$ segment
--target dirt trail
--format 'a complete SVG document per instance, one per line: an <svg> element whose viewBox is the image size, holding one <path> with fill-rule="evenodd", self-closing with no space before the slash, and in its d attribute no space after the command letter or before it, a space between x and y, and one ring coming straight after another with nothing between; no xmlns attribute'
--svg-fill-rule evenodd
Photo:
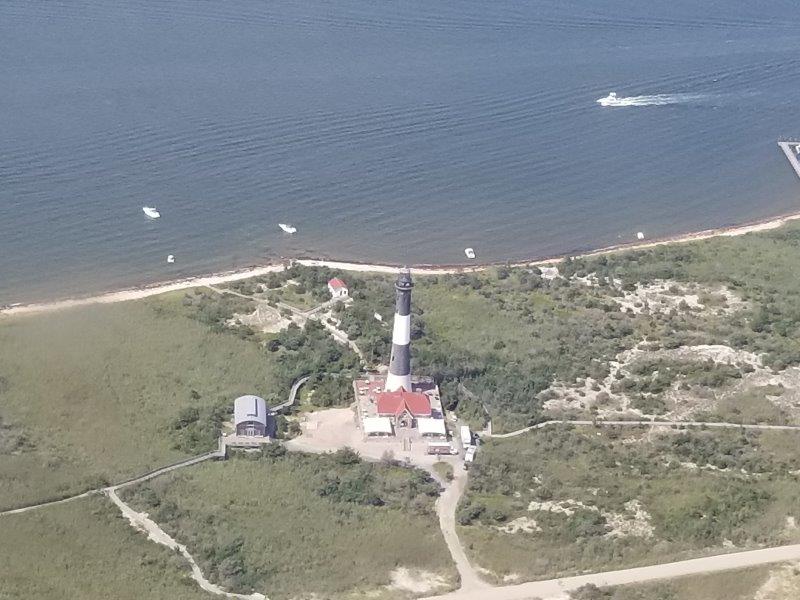
<svg viewBox="0 0 800 600"><path fill-rule="evenodd" d="M481 579L470 563L457 534L455 517L458 503L466 488L467 478L467 473L456 466L454 470L454 478L436 501L436 508L442 533L446 543L458 570L461 582L461 589L474 590L484 590L491 586Z"/></svg>
<svg viewBox="0 0 800 600"><path fill-rule="evenodd" d="M148 539L154 542L165 546L172 550L178 550L191 566L192 577L202 589L216 595L243 600L266 600L265 596L259 593L247 594L239 594L228 592L206 579L193 557L188 551L186 546L177 542L144 513L137 512L121 500L117 494L117 487L106 489L106 494L128 520L133 528L148 534Z"/></svg>

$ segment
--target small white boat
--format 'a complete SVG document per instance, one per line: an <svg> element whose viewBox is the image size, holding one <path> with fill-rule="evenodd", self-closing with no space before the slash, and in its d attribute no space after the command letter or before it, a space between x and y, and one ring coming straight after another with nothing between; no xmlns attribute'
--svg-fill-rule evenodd
<svg viewBox="0 0 800 600"><path fill-rule="evenodd" d="M643 240L645 237L644 233L640 231L641 232L637 232L637 239L639 240Z"/></svg>
<svg viewBox="0 0 800 600"><path fill-rule="evenodd" d="M596 102L602 106L614 106L618 104L619 100L615 92L609 92L608 96L598 99Z"/></svg>
<svg viewBox="0 0 800 600"><path fill-rule="evenodd" d="M171 264L175 262L175 259L174 255L171 254L167 256L167 262Z"/></svg>
<svg viewBox="0 0 800 600"><path fill-rule="evenodd" d="M291 234L292 234L296 233L297 229L291 225L289 224L279 223L279 227L285 232Z"/></svg>
<svg viewBox="0 0 800 600"><path fill-rule="evenodd" d="M151 219L155 219L160 218L160 214L158 210L154 207L143 206L142 209L145 215Z"/></svg>
<svg viewBox="0 0 800 600"><path fill-rule="evenodd" d="M467 258L471 259L475 259L476 255L474 249L470 247L469 247L464 250L464 251Z"/></svg>

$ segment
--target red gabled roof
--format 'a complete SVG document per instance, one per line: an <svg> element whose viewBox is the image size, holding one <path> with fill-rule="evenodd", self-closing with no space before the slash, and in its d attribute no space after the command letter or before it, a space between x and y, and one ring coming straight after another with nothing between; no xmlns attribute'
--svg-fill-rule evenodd
<svg viewBox="0 0 800 600"><path fill-rule="evenodd" d="M393 415L398 416L406 409L412 416L419 417L429 417L431 414L431 407L430 400L425 394L417 392L407 392L403 389L393 392L383 392L378 395L377 400L377 412L379 416Z"/></svg>
<svg viewBox="0 0 800 600"><path fill-rule="evenodd" d="M345 282L338 278L334 278L330 280L329 279L328 285L335 289L340 288L345 288L347 287L345 283Z"/></svg>

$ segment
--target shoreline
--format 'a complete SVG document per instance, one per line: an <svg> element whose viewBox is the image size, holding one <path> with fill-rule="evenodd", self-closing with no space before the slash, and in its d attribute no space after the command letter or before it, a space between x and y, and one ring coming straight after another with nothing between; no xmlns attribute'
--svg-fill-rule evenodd
<svg viewBox="0 0 800 600"><path fill-rule="evenodd" d="M232 282L286 270L286 263L328 268L354 272L394 274L403 264L375 263L318 259L304 257L217 273L158 283L82 297L76 297L38 303L28 303L0 308L0 316L34 314L96 304L104 304L136 300L169 292ZM413 275L442 275L479 272L495 267L507 265L513 267L538 266L562 261L568 258L590 257L627 251L646 249L664 245L685 243L721 237L735 237L751 233L773 230L800 218L800 211L763 220L725 227L704 230L650 240L618 244L575 254L568 254L510 262L494 262L471 265L442 265L422 264L409 266Z"/></svg>

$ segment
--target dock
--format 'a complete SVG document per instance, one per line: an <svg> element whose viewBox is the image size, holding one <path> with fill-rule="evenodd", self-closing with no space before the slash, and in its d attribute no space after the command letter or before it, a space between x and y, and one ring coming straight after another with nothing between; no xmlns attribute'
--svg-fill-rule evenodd
<svg viewBox="0 0 800 600"><path fill-rule="evenodd" d="M800 142L792 141L781 141L777 144L783 151L793 168L798 177L800 177L800 161L798 161L798 154L800 150Z"/></svg>

